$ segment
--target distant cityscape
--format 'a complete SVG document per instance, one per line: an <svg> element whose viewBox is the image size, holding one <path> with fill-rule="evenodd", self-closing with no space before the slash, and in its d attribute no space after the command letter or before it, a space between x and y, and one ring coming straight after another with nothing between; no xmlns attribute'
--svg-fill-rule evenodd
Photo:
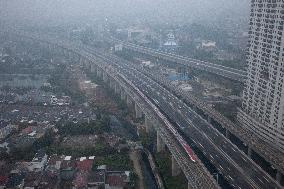
<svg viewBox="0 0 284 189"><path fill-rule="evenodd" d="M223 2L219 0L198 2L143 1L101 2L50 1L49 3L39 0L33 3L23 0L22 4L15 2L0 2L0 189L36 189L197 189L238 188L280 189L284 187L284 66L283 22L284 16L284 2L277 0L251 0L250 4L244 0Z"/></svg>

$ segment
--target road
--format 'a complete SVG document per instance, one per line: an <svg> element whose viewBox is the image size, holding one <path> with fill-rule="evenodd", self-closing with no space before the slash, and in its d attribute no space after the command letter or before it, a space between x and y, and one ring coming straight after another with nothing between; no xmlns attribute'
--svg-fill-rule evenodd
<svg viewBox="0 0 284 189"><path fill-rule="evenodd" d="M216 64L187 57L186 57L171 53L167 53L162 51L146 47L145 47L131 43L122 41L110 36L106 36L105 40L114 44L122 44L123 48L127 49L152 56L169 61L171 61L183 66L188 67L195 68L199 70L205 71L219 75L239 82L244 82L244 81L246 77L246 73L245 71L232 68Z"/></svg>
<svg viewBox="0 0 284 189"><path fill-rule="evenodd" d="M166 114L179 130L180 130L188 137L193 140L200 150L204 153L235 188L282 188L275 180L268 175L242 152L227 139L222 135L205 120L201 117L183 102L167 90L142 73L131 64L129 64L125 61L109 55L109 54L100 53L96 50L91 49L85 46L79 46L73 49L74 51L78 51L82 54L91 54L102 59L105 62L118 69L121 74L131 81L150 99L155 102L158 107Z"/></svg>
<svg viewBox="0 0 284 189"><path fill-rule="evenodd" d="M103 59L119 69L123 75L130 79L133 83L151 99L155 102L158 107L174 122L179 129L183 131L185 135L192 139L199 148L211 161L217 168L228 180L234 187L247 189L248 188L282 188L275 181L275 180L268 175L233 144L229 140L219 133L216 129L184 103L170 92L140 72L134 69L132 65L128 65L123 61L113 57L108 56L109 57ZM97 56L97 53L89 49L83 49ZM101 54L101 56L107 56Z"/></svg>
<svg viewBox="0 0 284 189"><path fill-rule="evenodd" d="M138 189L145 189L144 178L142 169L139 159L138 155L139 156L141 156L138 151L132 150L134 151L131 151L129 155L131 160L132 160L135 172L137 174L138 178L138 183L137 185Z"/></svg>

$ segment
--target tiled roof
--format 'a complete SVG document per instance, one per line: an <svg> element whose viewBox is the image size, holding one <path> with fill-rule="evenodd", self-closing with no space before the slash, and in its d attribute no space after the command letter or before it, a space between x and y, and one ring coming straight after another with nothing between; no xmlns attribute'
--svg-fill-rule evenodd
<svg viewBox="0 0 284 189"><path fill-rule="evenodd" d="M111 175L107 175L106 180L106 184L109 184L110 186L123 187L124 187L128 184L124 182L126 178L126 176L119 174L109 174Z"/></svg>
<svg viewBox="0 0 284 189"><path fill-rule="evenodd" d="M81 171L90 171L92 168L93 164L93 160L86 159L82 161L78 161L77 164L77 168Z"/></svg>

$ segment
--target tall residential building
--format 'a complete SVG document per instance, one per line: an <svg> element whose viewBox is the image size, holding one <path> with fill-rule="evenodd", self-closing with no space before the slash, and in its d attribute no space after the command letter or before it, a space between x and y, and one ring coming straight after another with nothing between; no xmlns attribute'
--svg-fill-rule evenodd
<svg viewBox="0 0 284 189"><path fill-rule="evenodd" d="M283 151L284 151L284 69L284 33L283 29L284 17L284 0L251 0L250 26L249 31L249 43L247 61L248 65L247 76L243 93L243 97L242 110L239 110L238 119L242 126L256 133L261 138Z"/></svg>

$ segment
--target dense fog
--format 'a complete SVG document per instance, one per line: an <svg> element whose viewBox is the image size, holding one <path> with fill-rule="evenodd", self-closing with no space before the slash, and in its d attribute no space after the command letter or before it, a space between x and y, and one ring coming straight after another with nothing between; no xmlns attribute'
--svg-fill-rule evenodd
<svg viewBox="0 0 284 189"><path fill-rule="evenodd" d="M86 22L103 19L107 18L114 21L129 22L167 22L186 23L194 21L213 21L228 17L234 18L238 18L248 15L249 5L249 0L79 0L8 0L1 0L0 5L0 17L2 21L12 21L34 23L40 24L55 23L66 23L77 21L82 22L86 21Z"/></svg>

